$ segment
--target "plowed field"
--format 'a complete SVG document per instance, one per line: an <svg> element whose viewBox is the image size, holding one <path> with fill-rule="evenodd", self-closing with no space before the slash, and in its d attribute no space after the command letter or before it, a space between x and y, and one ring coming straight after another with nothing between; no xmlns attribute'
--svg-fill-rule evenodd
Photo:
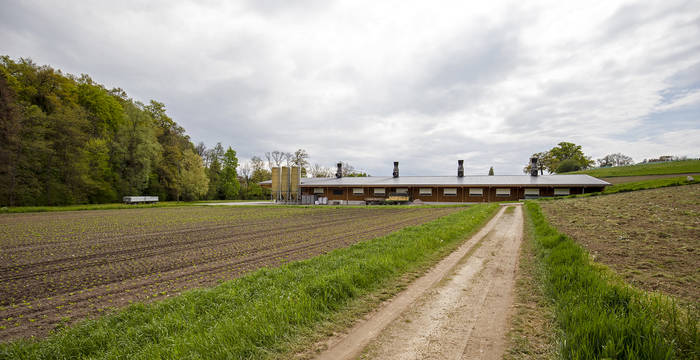
<svg viewBox="0 0 700 360"><path fill-rule="evenodd" d="M80 212L17 214L0 216L0 341L23 337L44 335L53 328L138 301L149 301L175 295L185 289L214 285L219 281L234 278L255 269L310 257L389 233L404 227L420 224L459 210L459 208L275 208L184 207L178 208L136 209Z"/></svg>

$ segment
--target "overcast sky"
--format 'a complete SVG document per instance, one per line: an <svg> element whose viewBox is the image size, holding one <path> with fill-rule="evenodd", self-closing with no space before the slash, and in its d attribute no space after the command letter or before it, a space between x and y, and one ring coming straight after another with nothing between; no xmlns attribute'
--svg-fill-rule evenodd
<svg viewBox="0 0 700 360"><path fill-rule="evenodd" d="M550 149L562 140L577 143L594 159L616 151L632 156L636 161L661 155L700 157L700 1L550 1L356 1L305 0L195 1L0 1L0 54L27 58L73 74L85 73L109 88L120 87L136 100L165 102L169 115L184 128L194 141L212 146L217 142L232 146L243 160L267 151L307 149L313 162L331 167L341 159L376 176L392 174L392 161L401 161L401 175L450 175L456 173L456 159L465 159L467 174L486 174L491 165L498 174L520 174L531 153Z"/></svg>

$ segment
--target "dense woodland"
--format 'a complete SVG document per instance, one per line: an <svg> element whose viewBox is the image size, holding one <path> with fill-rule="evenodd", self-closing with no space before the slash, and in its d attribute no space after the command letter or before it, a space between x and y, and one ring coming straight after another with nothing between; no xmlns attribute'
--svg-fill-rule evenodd
<svg viewBox="0 0 700 360"><path fill-rule="evenodd" d="M237 172L238 162L235 151L229 147L225 151L220 144L207 152L206 167L201 153L205 149L192 143L185 130L166 114L165 105L156 101L146 104L130 99L122 89L108 90L85 75L78 77L23 59L15 61L4 55L0 60L0 206L55 205L116 202L126 195L157 195L163 200L230 199L249 196L265 196L258 186L251 195L249 185L242 191Z"/></svg>

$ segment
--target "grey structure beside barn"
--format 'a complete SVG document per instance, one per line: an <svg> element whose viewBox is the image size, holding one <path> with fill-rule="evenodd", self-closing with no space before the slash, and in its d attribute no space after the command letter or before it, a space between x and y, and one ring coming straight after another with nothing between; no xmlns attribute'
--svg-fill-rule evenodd
<svg viewBox="0 0 700 360"><path fill-rule="evenodd" d="M374 202L396 194L406 194L410 201L420 200L424 202L482 202L515 201L523 199L588 193L601 191L611 183L586 175L536 175L536 171L529 175L497 175L493 176L481 175L464 175L463 162L459 161L457 176L399 176L398 163L394 164L393 176L375 177L346 177L338 176L331 178L302 178L300 186L302 195L305 199L326 197L330 203L344 203L353 204ZM263 186L269 186L269 182L262 182ZM534 158L532 163L536 165Z"/></svg>

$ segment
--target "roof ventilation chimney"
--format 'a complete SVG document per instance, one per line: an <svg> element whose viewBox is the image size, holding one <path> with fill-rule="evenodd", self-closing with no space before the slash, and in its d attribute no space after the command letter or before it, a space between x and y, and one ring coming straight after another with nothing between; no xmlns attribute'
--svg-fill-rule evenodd
<svg viewBox="0 0 700 360"><path fill-rule="evenodd" d="M464 160L458 160L458 165L457 176L461 178L462 177L464 177L464 165L463 167Z"/></svg>
<svg viewBox="0 0 700 360"><path fill-rule="evenodd" d="M531 161L530 166L531 167L530 171L530 175L533 176L538 176L538 159L537 157L533 157L529 160Z"/></svg>
<svg viewBox="0 0 700 360"><path fill-rule="evenodd" d="M393 174L393 178L398 178L399 176L399 162L395 161L394 164Z"/></svg>
<svg viewBox="0 0 700 360"><path fill-rule="evenodd" d="M336 178L342 178L342 162L338 162L340 163L337 163L337 167Z"/></svg>

